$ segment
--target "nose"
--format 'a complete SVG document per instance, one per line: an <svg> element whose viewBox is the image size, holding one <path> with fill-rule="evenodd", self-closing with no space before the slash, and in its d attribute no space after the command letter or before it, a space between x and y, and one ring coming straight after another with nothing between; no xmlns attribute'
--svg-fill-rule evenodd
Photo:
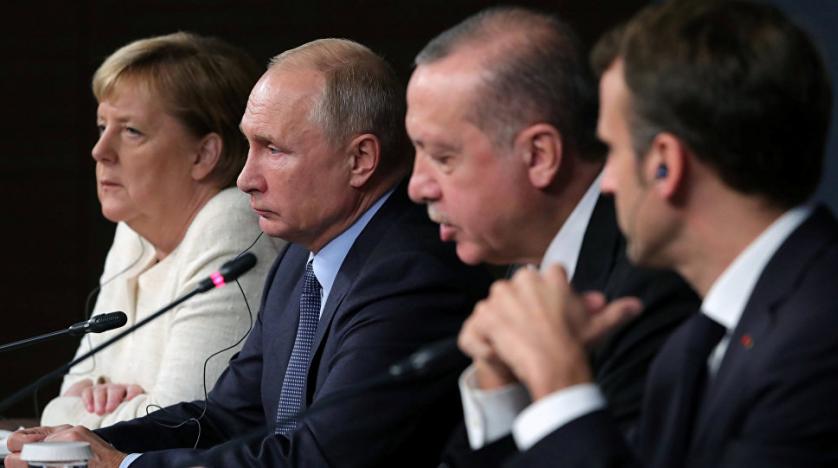
<svg viewBox="0 0 838 468"><path fill-rule="evenodd" d="M107 127L101 131L98 139L91 151L91 155L96 162L114 162L117 158L117 153L114 147L112 133Z"/></svg>
<svg viewBox="0 0 838 468"><path fill-rule="evenodd" d="M617 188L617 184L615 176L615 170L613 158L614 157L610 156L606 159L605 165L603 169L603 176L601 180L601 186L600 188L603 193L609 193L614 194Z"/></svg>
<svg viewBox="0 0 838 468"><path fill-rule="evenodd" d="M423 156L418 151L414 160L414 165L408 188L409 197L416 203L426 203L435 201L441 198L441 191L439 185L433 176L432 169L428 167L427 158Z"/></svg>
<svg viewBox="0 0 838 468"><path fill-rule="evenodd" d="M264 192L266 187L265 181L258 166L258 157L251 148L248 152L247 158L244 166L237 179L237 186L241 191L246 193L257 192Z"/></svg>

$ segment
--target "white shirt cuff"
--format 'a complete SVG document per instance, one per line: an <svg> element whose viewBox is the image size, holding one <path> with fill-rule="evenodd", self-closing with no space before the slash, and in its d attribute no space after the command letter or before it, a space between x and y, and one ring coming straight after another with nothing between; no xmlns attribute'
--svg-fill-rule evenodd
<svg viewBox="0 0 838 468"><path fill-rule="evenodd" d="M120 462L119 468L126 468L138 458L143 454L140 453L131 453L126 456L121 463Z"/></svg>
<svg viewBox="0 0 838 468"><path fill-rule="evenodd" d="M512 429L513 437L519 450L523 451L529 449L539 441L557 429L575 419L605 407L606 403L604 398L598 387L594 384L580 384L557 391L543 398L526 408L515 421Z"/></svg>
<svg viewBox="0 0 838 468"><path fill-rule="evenodd" d="M472 365L464 371L460 378L459 383L464 414L465 424L471 449L476 450L509 434L511 430L516 417L530 402L528 393L523 386L516 384L490 390L479 389L477 385L474 366Z"/></svg>

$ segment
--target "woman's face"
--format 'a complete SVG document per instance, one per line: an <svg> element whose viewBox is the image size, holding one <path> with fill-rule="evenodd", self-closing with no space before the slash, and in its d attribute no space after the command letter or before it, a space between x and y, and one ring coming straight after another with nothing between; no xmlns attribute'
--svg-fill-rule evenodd
<svg viewBox="0 0 838 468"><path fill-rule="evenodd" d="M97 192L105 218L115 222L123 221L140 233L170 221L182 201L189 198L192 182L191 170L198 153L200 142L177 119L166 112L158 98L144 86L123 81L98 105L97 124L100 136L91 153L96 163Z"/></svg>

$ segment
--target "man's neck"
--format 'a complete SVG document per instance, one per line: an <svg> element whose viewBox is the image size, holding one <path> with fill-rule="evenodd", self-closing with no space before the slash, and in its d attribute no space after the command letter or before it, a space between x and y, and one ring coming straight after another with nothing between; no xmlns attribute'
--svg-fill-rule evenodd
<svg viewBox="0 0 838 468"><path fill-rule="evenodd" d="M526 263L537 265L541 263L550 244L563 227L586 193L597 178L602 168L601 164L584 163L577 161L573 171L566 171L569 175L560 177L548 194L547 207L540 212L550 216L541 216L542 223L538 219L533 220L528 240L531 249L528 253Z"/></svg>
<svg viewBox="0 0 838 468"><path fill-rule="evenodd" d="M764 200L730 193L715 200L705 200L690 218L683 228L683 239L672 256L677 258L675 267L703 299L719 277L742 252L762 233L785 212L785 209L768 204Z"/></svg>

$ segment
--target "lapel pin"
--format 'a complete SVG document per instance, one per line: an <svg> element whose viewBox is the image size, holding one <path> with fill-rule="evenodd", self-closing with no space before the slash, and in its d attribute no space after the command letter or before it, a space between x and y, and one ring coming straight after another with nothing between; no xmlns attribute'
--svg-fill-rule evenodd
<svg viewBox="0 0 838 468"><path fill-rule="evenodd" d="M745 334L740 337L740 342L743 347L747 349L751 349L753 346L753 340L749 334Z"/></svg>

